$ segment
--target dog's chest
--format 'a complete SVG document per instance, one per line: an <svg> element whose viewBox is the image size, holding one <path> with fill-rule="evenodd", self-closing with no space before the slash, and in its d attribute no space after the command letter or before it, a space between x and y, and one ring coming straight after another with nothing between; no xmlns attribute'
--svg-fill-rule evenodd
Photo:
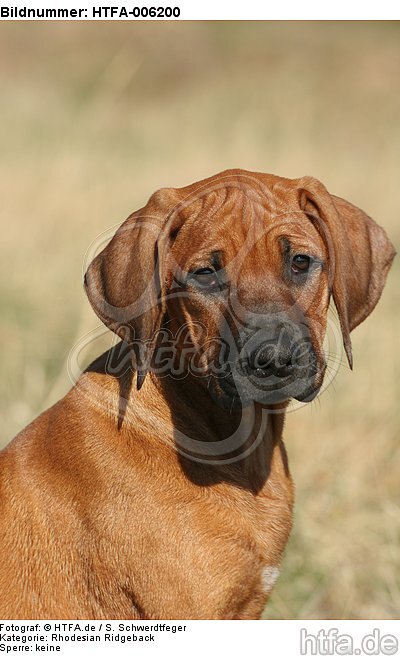
<svg viewBox="0 0 400 656"><path fill-rule="evenodd" d="M143 617L194 618L255 618L259 616L278 577L281 555L290 530L290 508L285 497L279 499L243 500L219 496L211 492L203 497L175 501L163 508L147 505L146 519L138 508L135 514L136 532L131 538L132 559L129 573L131 598L137 601ZM147 530L136 531L139 525Z"/></svg>
<svg viewBox="0 0 400 656"><path fill-rule="evenodd" d="M197 569L193 574L188 574L189 581L193 576L193 587L203 587L204 597L215 604L216 608L221 605L231 609L233 617L245 612L245 606L255 607L262 609L278 578L281 555L289 534L290 520L285 507L285 498L280 502L272 504L265 500L255 503L249 508L213 508L214 512L210 511L207 519L202 518L197 527L198 533L191 546L196 552ZM191 555L187 567L191 568Z"/></svg>
<svg viewBox="0 0 400 656"><path fill-rule="evenodd" d="M265 486L256 493L225 480L208 485L195 484L188 476L182 480L181 471L171 466L156 478L143 468L138 469L137 477L130 479L116 507L115 496L107 514L115 520L108 525L106 539L102 541L105 551L99 554L99 562L108 562L106 587L122 589L124 612L129 613L129 608L143 618L180 618L215 619L256 618L260 616L278 575L282 554L290 532L293 496L290 476L281 465L281 459L273 460Z"/></svg>

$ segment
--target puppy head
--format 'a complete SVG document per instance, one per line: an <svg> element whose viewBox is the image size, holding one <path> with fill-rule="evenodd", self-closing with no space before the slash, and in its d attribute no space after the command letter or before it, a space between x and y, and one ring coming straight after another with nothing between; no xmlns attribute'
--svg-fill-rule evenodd
<svg viewBox="0 0 400 656"><path fill-rule="evenodd" d="M394 251L384 231L363 212L346 201L330 195L323 185L313 178L292 180L233 169L183 189L167 189L156 192L145 207L128 218L105 249L92 261L85 278L85 286L90 302L103 322L131 345L135 355L138 388L142 383L147 371L155 362L166 327L174 345L170 352L172 372L179 358L185 372L196 376L199 384L206 386L215 401L225 407L238 407L254 401L267 404L291 399L312 400L321 387L325 369L322 345L325 333L327 311L331 295L337 307L347 356L351 365L350 331L368 316L380 297Z"/></svg>

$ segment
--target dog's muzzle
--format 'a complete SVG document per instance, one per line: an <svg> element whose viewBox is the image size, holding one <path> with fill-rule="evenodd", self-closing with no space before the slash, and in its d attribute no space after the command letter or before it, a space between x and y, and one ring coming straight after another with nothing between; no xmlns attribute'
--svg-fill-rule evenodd
<svg viewBox="0 0 400 656"><path fill-rule="evenodd" d="M269 321L263 327L252 330L247 329L240 334L239 349L236 345L236 358L233 354L234 349L230 348L230 355L224 375L219 378L217 386L213 384L211 392L215 400L225 407L238 407L254 402L269 404L278 403L292 399L303 401L310 401L317 395L322 381L321 368L306 324L296 324L291 322Z"/></svg>

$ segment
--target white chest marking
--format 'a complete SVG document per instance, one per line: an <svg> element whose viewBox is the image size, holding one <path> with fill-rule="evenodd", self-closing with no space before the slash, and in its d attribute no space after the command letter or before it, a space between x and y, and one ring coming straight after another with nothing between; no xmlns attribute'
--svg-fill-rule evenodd
<svg viewBox="0 0 400 656"><path fill-rule="evenodd" d="M261 581L263 590L267 595L271 591L279 576L280 571L278 567L270 566L266 566L262 571L261 576Z"/></svg>

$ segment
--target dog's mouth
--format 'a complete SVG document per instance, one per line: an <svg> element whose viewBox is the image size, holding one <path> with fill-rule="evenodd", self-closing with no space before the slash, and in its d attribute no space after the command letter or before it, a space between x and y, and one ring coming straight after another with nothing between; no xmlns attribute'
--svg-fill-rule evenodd
<svg viewBox="0 0 400 656"><path fill-rule="evenodd" d="M224 374L210 374L207 386L212 399L220 406L229 410L242 408L255 402L265 405L280 404L294 399L306 403L310 402L315 399L321 389L325 365L319 366L315 357L307 365L288 372L266 372L260 369L251 371L241 365L240 361L234 364L226 363Z"/></svg>

